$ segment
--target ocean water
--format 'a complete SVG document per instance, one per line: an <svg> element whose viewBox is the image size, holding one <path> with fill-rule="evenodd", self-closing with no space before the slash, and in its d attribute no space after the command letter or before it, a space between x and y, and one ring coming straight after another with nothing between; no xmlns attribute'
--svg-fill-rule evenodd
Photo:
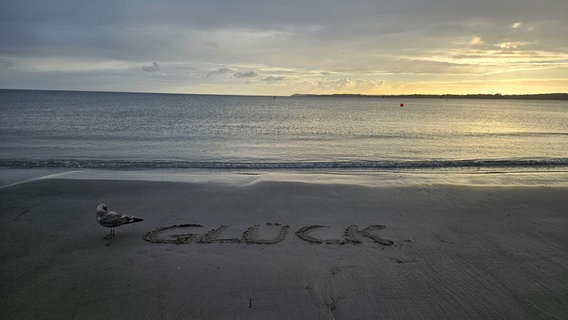
<svg viewBox="0 0 568 320"><path fill-rule="evenodd" d="M369 170L491 168L506 170L525 168L540 170L568 169L568 101L446 99L411 99L328 97L266 97L84 92L0 90L0 168L86 168L127 169L161 168L274 169Z"/></svg>

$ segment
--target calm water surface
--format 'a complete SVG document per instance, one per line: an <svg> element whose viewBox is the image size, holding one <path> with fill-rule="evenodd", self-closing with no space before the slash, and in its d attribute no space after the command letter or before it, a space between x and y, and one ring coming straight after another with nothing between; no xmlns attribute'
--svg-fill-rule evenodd
<svg viewBox="0 0 568 320"><path fill-rule="evenodd" d="M568 164L568 101L432 99L407 99L403 101L389 98L261 97L112 93L0 90L0 165L16 167L38 166L101 167L300 167L393 168L409 166L428 167L447 167L496 165L503 166L543 166Z"/></svg>

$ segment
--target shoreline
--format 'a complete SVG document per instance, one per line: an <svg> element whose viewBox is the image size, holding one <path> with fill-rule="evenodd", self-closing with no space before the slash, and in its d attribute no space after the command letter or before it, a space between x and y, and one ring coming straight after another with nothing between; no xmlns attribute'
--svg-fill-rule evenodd
<svg viewBox="0 0 568 320"><path fill-rule="evenodd" d="M491 168L482 170L478 169L453 169L449 170L439 169L403 170L251 170L183 169L149 169L141 170L86 169L50 168L27 168L23 169L7 168L0 168L0 189L24 183L48 179L105 180L111 180L201 183L206 183L210 182L237 185L252 185L256 183L269 181L313 183L320 184L341 184L369 186L447 185L483 186L549 186L568 187L568 168L564 167L537 170L533 168L519 168L503 171Z"/></svg>
<svg viewBox="0 0 568 320"><path fill-rule="evenodd" d="M2 310L8 319L36 318L241 319L350 319L354 318L425 319L547 319L568 317L566 233L568 200L565 179L558 177L545 186L538 180L523 184L525 176L507 180L520 182L499 185L484 175L466 185L461 177L449 184L437 178L435 183L404 178L387 180L383 174L371 176L373 184L338 176L304 176L302 181L293 176L244 172L230 183L226 174L192 173L190 181L153 181L131 179L138 174L123 173L122 180L110 179L118 173L111 171L107 177L98 172L66 173L3 188L0 196L1 250ZM143 222L117 228L115 239L103 239L108 230L95 223L95 206L104 201L110 209L144 218ZM171 240L157 243L144 240L145 235L161 228L157 239ZM154 179L167 177L152 171ZM382 178L393 183L375 183Z"/></svg>

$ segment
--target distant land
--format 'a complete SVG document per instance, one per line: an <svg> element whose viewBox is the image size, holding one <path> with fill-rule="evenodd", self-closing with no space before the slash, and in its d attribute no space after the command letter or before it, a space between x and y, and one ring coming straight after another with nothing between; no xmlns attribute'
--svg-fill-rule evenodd
<svg viewBox="0 0 568 320"><path fill-rule="evenodd" d="M409 98L430 99L507 99L530 100L568 100L568 93L554 93L532 94L451 94L414 94L392 95L379 95L357 94L311 94L292 94L291 97L308 97L351 98L390 98L405 99ZM41 89L12 89L0 88L0 91L41 91L64 92L79 92L102 93L122 93L145 94L157 94L180 95L208 95L235 96L231 94L204 94L182 93L155 92L115 91L101 91L79 90L63 90ZM257 96L278 97L270 95L259 95Z"/></svg>
<svg viewBox="0 0 568 320"><path fill-rule="evenodd" d="M397 95L376 95L354 94L293 94L292 97L331 97L354 98L410 98L433 99L509 99L532 100L568 100L568 93L548 93L546 94L521 94L517 95L491 94L464 94L466 95L448 94L435 95L433 94L419 94Z"/></svg>

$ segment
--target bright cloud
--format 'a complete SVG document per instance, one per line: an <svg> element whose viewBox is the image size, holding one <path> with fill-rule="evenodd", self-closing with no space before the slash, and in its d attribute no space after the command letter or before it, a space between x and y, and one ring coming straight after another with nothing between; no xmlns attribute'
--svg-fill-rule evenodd
<svg viewBox="0 0 568 320"><path fill-rule="evenodd" d="M478 36L474 36L474 38L473 36L469 42L470 45L481 45L485 43L482 38Z"/></svg>

